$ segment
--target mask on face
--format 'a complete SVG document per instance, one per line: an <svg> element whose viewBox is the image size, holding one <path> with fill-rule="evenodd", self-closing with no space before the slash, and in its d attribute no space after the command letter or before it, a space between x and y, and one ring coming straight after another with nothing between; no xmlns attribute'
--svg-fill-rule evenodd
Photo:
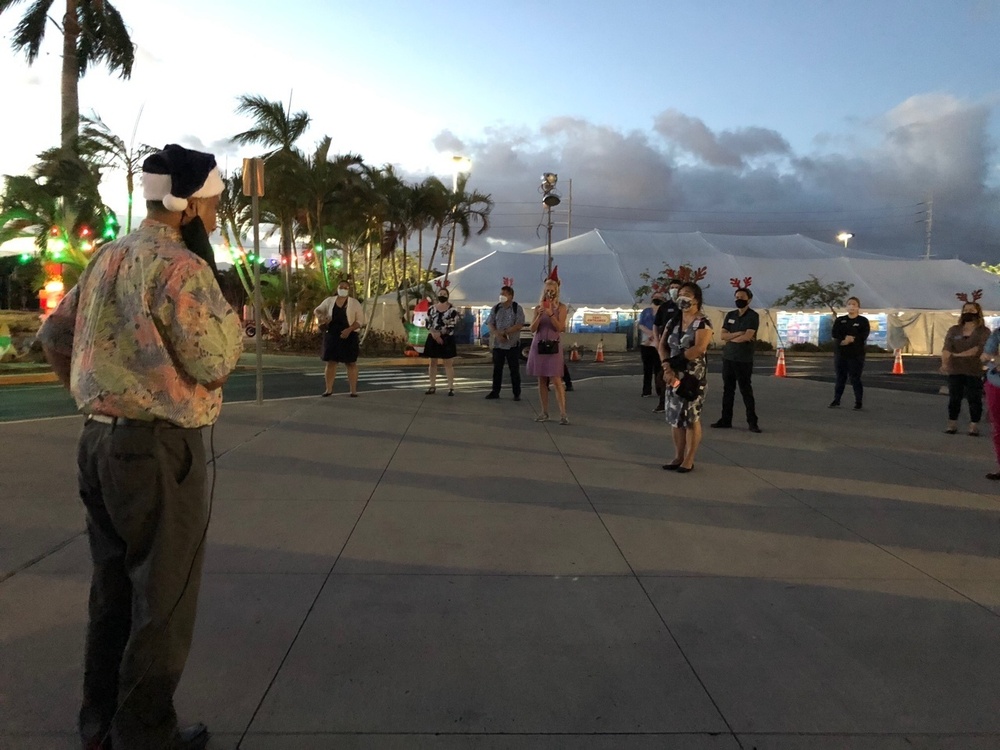
<svg viewBox="0 0 1000 750"><path fill-rule="evenodd" d="M736 299L735 304L736 308L743 309L747 307L749 303L748 300L740 299Z"/></svg>
<svg viewBox="0 0 1000 750"><path fill-rule="evenodd" d="M508 297L504 295L500 295L499 298L499 302L501 303L505 303L508 301Z"/></svg>
<svg viewBox="0 0 1000 750"><path fill-rule="evenodd" d="M668 290L669 297L670 295L671 300L676 301L678 297L678 289L676 288L672 288Z"/></svg>
<svg viewBox="0 0 1000 750"><path fill-rule="evenodd" d="M692 308L693 304L693 299L686 297L681 297L683 298L678 298L677 302L679 309L683 310L687 310Z"/></svg>
<svg viewBox="0 0 1000 750"><path fill-rule="evenodd" d="M448 297L444 295L439 295L436 300L440 303L444 303L448 301Z"/></svg>
<svg viewBox="0 0 1000 750"><path fill-rule="evenodd" d="M214 274L218 273L213 250L207 231L200 216L195 216L192 220L180 227L180 233L183 241L189 250L207 262Z"/></svg>
<svg viewBox="0 0 1000 750"><path fill-rule="evenodd" d="M659 306L663 304L663 300L658 298L652 300L652 304L655 306Z"/></svg>
<svg viewBox="0 0 1000 750"><path fill-rule="evenodd" d="M348 289L338 288L337 293L339 297L347 297L348 295Z"/></svg>
<svg viewBox="0 0 1000 750"><path fill-rule="evenodd" d="M971 312L965 312L961 314L960 319L962 323L967 323L976 321L978 318L978 314Z"/></svg>

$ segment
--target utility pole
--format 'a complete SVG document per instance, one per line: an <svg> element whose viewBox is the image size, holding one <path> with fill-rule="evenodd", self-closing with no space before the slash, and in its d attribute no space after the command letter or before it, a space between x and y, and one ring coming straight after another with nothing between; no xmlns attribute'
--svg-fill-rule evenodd
<svg viewBox="0 0 1000 750"><path fill-rule="evenodd" d="M925 220L926 250L925 248L925 260L929 260L931 257L932 233L933 217L933 193L931 193L928 199L928 207Z"/></svg>
<svg viewBox="0 0 1000 750"><path fill-rule="evenodd" d="M568 181L568 209L567 232L567 239L572 238L572 207L573 203L572 196L572 177Z"/></svg>

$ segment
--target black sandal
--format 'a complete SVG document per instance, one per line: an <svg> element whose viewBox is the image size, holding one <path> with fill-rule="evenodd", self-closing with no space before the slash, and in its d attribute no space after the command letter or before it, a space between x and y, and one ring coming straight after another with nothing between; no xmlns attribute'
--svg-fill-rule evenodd
<svg viewBox="0 0 1000 750"><path fill-rule="evenodd" d="M436 387L432 387L425 391L425 395L434 395L436 392Z"/></svg>

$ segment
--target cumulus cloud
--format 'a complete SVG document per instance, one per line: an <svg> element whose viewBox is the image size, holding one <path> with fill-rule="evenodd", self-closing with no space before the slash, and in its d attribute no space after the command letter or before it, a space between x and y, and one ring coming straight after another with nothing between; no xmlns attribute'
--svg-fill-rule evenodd
<svg viewBox="0 0 1000 750"><path fill-rule="evenodd" d="M714 132L699 119L671 109L658 115L650 132L624 131L572 117L553 118L538 128L493 128L479 137L463 139L446 130L434 142L472 157L471 188L490 193L496 202L489 238L473 238L459 259L485 253L505 242L538 247L544 240L544 213L538 188L542 172L558 172L563 203L555 212L554 240L566 237L572 181L572 230L574 235L596 228L748 234L801 234L832 243L838 231L852 230L856 249L912 257L924 254L928 201L933 200L933 253L939 257L960 257L971 262L1000 260L1000 190L995 183L996 148L988 136L989 119L996 104L969 102L938 93L908 99L876 119L845 125L845 132L817 134L813 152L795 153L780 132L750 124L742 128Z"/></svg>
<svg viewBox="0 0 1000 750"><path fill-rule="evenodd" d="M654 119L654 131L679 150L692 156L708 165L741 169L746 167L749 158L767 155L785 155L791 152L788 142L776 131L759 127L748 127L737 130L726 130L716 133L709 129L702 120L684 114L674 109L668 109Z"/></svg>
<svg viewBox="0 0 1000 750"><path fill-rule="evenodd" d="M466 149L464 142L449 130L444 130L435 137L432 142L436 150L443 153L463 153Z"/></svg>

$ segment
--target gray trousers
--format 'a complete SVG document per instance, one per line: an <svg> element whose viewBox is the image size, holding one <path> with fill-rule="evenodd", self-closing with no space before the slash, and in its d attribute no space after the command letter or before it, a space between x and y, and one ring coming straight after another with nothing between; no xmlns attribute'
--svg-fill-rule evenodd
<svg viewBox="0 0 1000 750"><path fill-rule="evenodd" d="M176 428L164 423L147 426L109 425L89 420L83 428L78 451L79 491L87 512L87 526L93 565L86 642L82 708L78 720L83 744L110 731L114 750L137 748L155 750L171 746L178 727L172 698L189 653L200 583L208 509L205 494L206 464L201 430Z"/></svg>

